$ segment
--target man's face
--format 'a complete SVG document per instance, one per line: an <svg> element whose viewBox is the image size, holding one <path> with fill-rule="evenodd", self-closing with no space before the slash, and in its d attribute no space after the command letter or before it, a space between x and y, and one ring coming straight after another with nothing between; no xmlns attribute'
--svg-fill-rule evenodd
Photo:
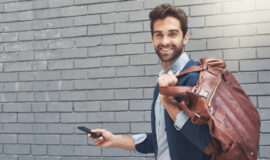
<svg viewBox="0 0 270 160"><path fill-rule="evenodd" d="M183 33L181 29L181 25L179 20L173 17L170 16L163 19L158 19L154 22L153 29L153 33L152 40L155 49L162 62L167 62L171 63L175 61L181 54L183 50L185 44L187 43L188 39L188 33L183 39Z"/></svg>

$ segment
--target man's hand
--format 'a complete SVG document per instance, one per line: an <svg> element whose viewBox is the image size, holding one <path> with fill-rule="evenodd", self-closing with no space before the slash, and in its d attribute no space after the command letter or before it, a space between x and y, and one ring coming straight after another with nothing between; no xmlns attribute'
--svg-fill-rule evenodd
<svg viewBox="0 0 270 160"><path fill-rule="evenodd" d="M135 151L135 143L132 137L127 135L118 135L111 133L111 132L104 129L94 129L96 130L91 130L92 132L97 133L103 136L96 138L91 137L91 134L88 134L88 137L92 139L96 145L103 148L107 148L116 147L124 149L131 151Z"/></svg>
<svg viewBox="0 0 270 160"><path fill-rule="evenodd" d="M160 94L160 99L164 107L167 111L174 122L176 121L176 115L180 112L180 108L178 103L176 99L175 98L171 96L167 96ZM176 85L178 81L176 77L172 72L173 71L169 71L168 74L164 74L159 77L158 80L159 86L162 87L172 86Z"/></svg>

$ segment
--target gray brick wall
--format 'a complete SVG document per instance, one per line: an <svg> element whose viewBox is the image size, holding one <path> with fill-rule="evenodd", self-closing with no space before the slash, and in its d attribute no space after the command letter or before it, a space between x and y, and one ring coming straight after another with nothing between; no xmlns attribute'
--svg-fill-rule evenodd
<svg viewBox="0 0 270 160"><path fill-rule="evenodd" d="M154 0L18 0L0 0L0 126L0 159L7 160L132 160L153 160L153 155L137 155L131 152L115 148L109 149L102 149L98 147L82 133L75 128L79 125L83 125L93 128L105 128L115 133L132 134L150 131L150 108L153 90L160 67L160 63L151 43L148 15L149 11L158 4L167 2L184 9L188 15L191 38L186 48L190 57L196 60L202 57L210 56L224 59L230 69L237 78L259 111L261 118L261 134L259 160L270 159L270 63L270 0Z"/></svg>

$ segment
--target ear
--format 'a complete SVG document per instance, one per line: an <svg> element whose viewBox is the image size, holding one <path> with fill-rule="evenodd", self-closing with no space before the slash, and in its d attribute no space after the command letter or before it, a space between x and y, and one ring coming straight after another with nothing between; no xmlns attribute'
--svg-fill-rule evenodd
<svg viewBox="0 0 270 160"><path fill-rule="evenodd" d="M187 31L183 39L183 43L185 46L188 42L190 36L188 32Z"/></svg>

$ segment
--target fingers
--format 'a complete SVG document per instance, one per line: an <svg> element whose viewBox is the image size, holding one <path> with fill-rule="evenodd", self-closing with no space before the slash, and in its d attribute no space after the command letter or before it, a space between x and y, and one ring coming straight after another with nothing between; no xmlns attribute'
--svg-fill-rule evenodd
<svg viewBox="0 0 270 160"><path fill-rule="evenodd" d="M172 71L169 71L168 74L164 74L162 75L158 78L158 82L160 87L172 86L177 84L178 80L175 75L174 75Z"/></svg>

